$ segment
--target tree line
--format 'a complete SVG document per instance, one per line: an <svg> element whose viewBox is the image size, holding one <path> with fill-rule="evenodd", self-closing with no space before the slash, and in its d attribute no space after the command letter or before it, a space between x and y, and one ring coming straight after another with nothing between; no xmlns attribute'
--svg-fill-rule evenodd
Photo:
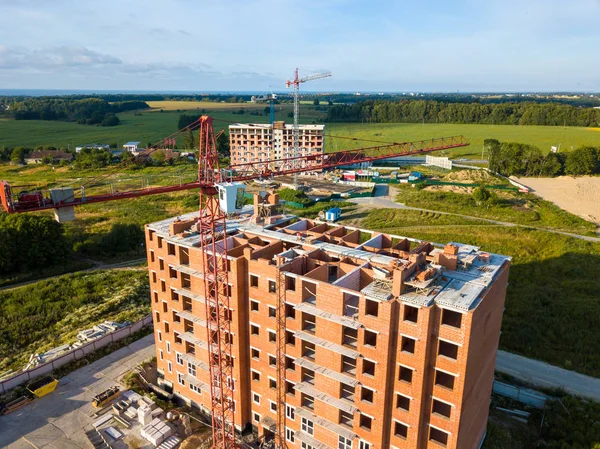
<svg viewBox="0 0 600 449"><path fill-rule="evenodd" d="M563 104L549 103L542 104L533 102L484 104L480 103L455 103L430 100L403 100L399 101L379 100L367 100L350 105L342 104L334 105L328 109L327 121L333 122L420 123L494 124L521 125L572 126L600 126L600 109L588 108L581 108Z"/></svg>
<svg viewBox="0 0 600 449"><path fill-rule="evenodd" d="M599 148L584 146L566 153L549 153L543 156L540 149L532 145L509 142L500 142L495 139L485 139L484 146L489 152L489 169L506 176L527 176L552 177L562 175L578 176L600 174Z"/></svg>
<svg viewBox="0 0 600 449"><path fill-rule="evenodd" d="M115 114L127 111L150 108L146 102L138 100L132 100L113 102L98 98L86 98L78 99L59 97L35 97L11 104L6 113L16 120L52 120L75 121L81 124L108 126L115 126L120 123L119 119Z"/></svg>

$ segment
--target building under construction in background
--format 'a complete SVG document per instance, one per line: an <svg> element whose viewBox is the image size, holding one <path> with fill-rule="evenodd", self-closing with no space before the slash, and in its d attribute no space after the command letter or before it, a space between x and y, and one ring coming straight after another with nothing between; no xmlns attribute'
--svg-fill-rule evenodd
<svg viewBox="0 0 600 449"><path fill-rule="evenodd" d="M294 154L294 127L281 121L276 121L272 124L245 124L237 123L229 126L230 154L232 165L257 162L278 161L295 157L317 156L324 154L324 131L325 125L298 125L298 153ZM297 166L304 168L320 164L320 160L301 160ZM279 162L273 162L275 168L279 168Z"/></svg>
<svg viewBox="0 0 600 449"><path fill-rule="evenodd" d="M237 432L255 430L262 439L284 438L288 449L480 448L485 434L510 261L509 257L483 252L477 247L455 243L440 245L392 235L282 215L276 194L255 195L255 203L227 220L227 234L220 233L214 251L226 251L228 309L222 315L227 321L229 332L219 336L231 345L230 375L227 385L233 399L233 421ZM205 272L196 212L145 226L158 366L163 385L191 406L209 414L215 402L211 402L210 352L206 325L214 305L205 296Z"/></svg>

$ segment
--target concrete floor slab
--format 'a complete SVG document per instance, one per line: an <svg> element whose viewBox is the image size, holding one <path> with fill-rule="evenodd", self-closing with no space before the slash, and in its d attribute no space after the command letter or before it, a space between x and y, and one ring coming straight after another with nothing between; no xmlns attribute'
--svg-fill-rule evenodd
<svg viewBox="0 0 600 449"><path fill-rule="evenodd" d="M61 438L65 438L64 433L59 429L53 425L49 424L32 431L25 436L26 440L32 443L33 446L40 448L50 444Z"/></svg>
<svg viewBox="0 0 600 449"><path fill-rule="evenodd" d="M2 447L8 449L33 449L32 445L26 441L22 439L19 439L19 440Z"/></svg>
<svg viewBox="0 0 600 449"><path fill-rule="evenodd" d="M93 422L92 418L83 413L78 409L77 409L57 419L52 422L53 425L58 428L68 437L85 427Z"/></svg>

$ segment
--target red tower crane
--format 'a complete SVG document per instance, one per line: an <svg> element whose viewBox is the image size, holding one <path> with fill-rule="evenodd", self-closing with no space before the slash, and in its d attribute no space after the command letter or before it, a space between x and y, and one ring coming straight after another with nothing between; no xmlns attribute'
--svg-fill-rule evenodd
<svg viewBox="0 0 600 449"><path fill-rule="evenodd" d="M304 161L310 164L309 170L319 170L401 156L421 154L440 150L468 146L468 142L461 136L447 137L414 142L394 143L332 153L304 156L272 161L250 163L231 166L225 171L219 169L216 141L211 116L201 116L198 121L182 130L199 129L198 181L168 186L152 187L130 191L88 196L82 194L57 200L40 190L21 195L13 194L11 186L5 181L0 181L0 200L7 213L14 213L56 209L73 206L198 188L200 192L198 227L202 246L204 270L204 291L211 391L211 405L213 436L213 449L236 449L234 424L233 395L231 383L233 363L230 333L227 258L227 249L225 245L217 249L217 241L226 234L226 216L219 205L217 184L228 181L242 181L296 173L306 171L298 162ZM280 448L286 446L283 437L284 429L277 429L277 443ZM172 146L173 135L163 141ZM283 385L283 380L278 378L277 385ZM284 295L285 288L279 292ZM145 155L152 153L152 148Z"/></svg>

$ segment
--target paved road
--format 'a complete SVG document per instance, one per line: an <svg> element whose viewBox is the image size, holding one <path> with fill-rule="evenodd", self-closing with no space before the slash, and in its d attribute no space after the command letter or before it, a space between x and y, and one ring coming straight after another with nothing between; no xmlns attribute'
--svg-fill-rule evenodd
<svg viewBox="0 0 600 449"><path fill-rule="evenodd" d="M111 264L97 263L97 265L91 268L69 272L64 274L46 277L32 280L16 284L0 287L0 291L6 291L18 288L45 280L79 272L89 272L101 270L112 269L126 268L134 266L141 265L147 261L146 257L141 259L139 259L122 262Z"/></svg>
<svg viewBox="0 0 600 449"><path fill-rule="evenodd" d="M355 198L347 200L359 205L367 206L370 208L388 208L410 210L420 211L460 217L468 219L477 220L497 225L509 227L520 227L548 232L567 236L591 242L600 242L600 237L593 237L555 230L549 229L494 220L478 217L466 215L433 210L407 206L404 204L396 202L384 196L377 196L369 198Z"/></svg>
<svg viewBox="0 0 600 449"><path fill-rule="evenodd" d="M92 398L97 394L116 384L123 374L140 363L155 356L154 335L150 334L126 347L120 349L107 356L60 379L59 385L54 392L6 416L0 416L0 448L13 449L94 449L84 434L95 420L89 416L95 412L91 404Z"/></svg>
<svg viewBox="0 0 600 449"><path fill-rule="evenodd" d="M532 384L536 386L548 388L563 388L570 393L595 400L600 402L600 379L591 377L548 364L546 363L503 351L497 351L496 370Z"/></svg>

